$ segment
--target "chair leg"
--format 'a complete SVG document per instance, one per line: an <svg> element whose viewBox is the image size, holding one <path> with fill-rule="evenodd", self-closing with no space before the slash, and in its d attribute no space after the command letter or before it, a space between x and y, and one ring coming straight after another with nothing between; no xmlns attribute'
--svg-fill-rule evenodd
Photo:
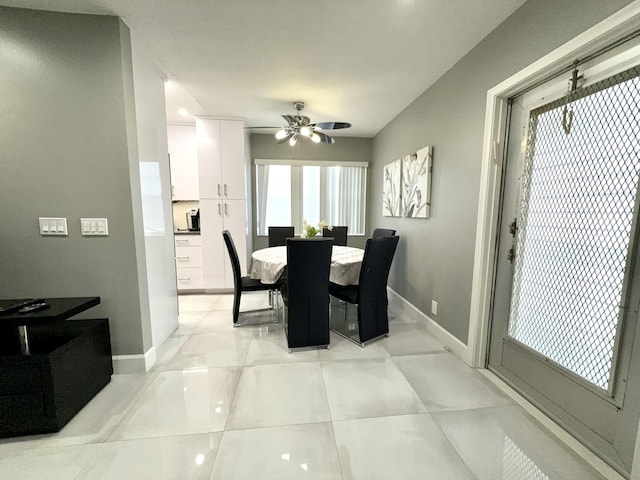
<svg viewBox="0 0 640 480"><path fill-rule="evenodd" d="M241 293L239 292L234 292L233 316L233 320L234 326L237 326L239 317L239 313L240 303Z"/></svg>

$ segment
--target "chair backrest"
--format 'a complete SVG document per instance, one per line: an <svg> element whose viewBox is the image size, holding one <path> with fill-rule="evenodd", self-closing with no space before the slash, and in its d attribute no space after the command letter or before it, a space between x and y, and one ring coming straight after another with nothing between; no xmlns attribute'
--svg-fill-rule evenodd
<svg viewBox="0 0 640 480"><path fill-rule="evenodd" d="M360 272L358 294L358 305L360 322L359 327L360 338L362 342L379 336L388 332L388 323L387 308L388 304L387 291L387 284L390 268L399 240L398 235L389 237L371 238L367 240L362 264Z"/></svg>
<svg viewBox="0 0 640 480"><path fill-rule="evenodd" d="M287 300L288 316L287 335L290 347L296 347L316 345L325 345L329 343L329 276L333 241L329 238L314 237L316 238L290 238L286 240L287 252Z"/></svg>
<svg viewBox="0 0 640 480"><path fill-rule="evenodd" d="M327 227L323 227L322 236L325 237L330 237L334 239L333 244L341 246L347 246L347 238L348 226L332 226L331 230Z"/></svg>
<svg viewBox="0 0 640 480"><path fill-rule="evenodd" d="M281 246L286 246L286 238L294 237L294 226L269 226L268 229L268 247Z"/></svg>
<svg viewBox="0 0 640 480"><path fill-rule="evenodd" d="M233 271L234 279L234 288L237 293L241 290L241 272L239 259L236 248L230 233L228 230L224 230L222 233L226 247L228 251Z"/></svg>
<svg viewBox="0 0 640 480"><path fill-rule="evenodd" d="M378 228L374 229L372 237L375 238L393 237L396 233L396 230L392 229L391 229Z"/></svg>

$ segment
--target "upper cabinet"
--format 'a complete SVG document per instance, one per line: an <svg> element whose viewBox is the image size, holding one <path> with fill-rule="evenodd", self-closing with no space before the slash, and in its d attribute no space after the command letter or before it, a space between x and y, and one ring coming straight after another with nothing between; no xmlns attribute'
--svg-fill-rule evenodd
<svg viewBox="0 0 640 480"><path fill-rule="evenodd" d="M198 157L196 127L192 125L167 125L167 132L170 161L172 192L172 200L198 200L200 196L199 188Z"/></svg>
<svg viewBox="0 0 640 480"><path fill-rule="evenodd" d="M226 120L200 117L196 120L200 199L246 199L245 188L244 125L243 120Z"/></svg>

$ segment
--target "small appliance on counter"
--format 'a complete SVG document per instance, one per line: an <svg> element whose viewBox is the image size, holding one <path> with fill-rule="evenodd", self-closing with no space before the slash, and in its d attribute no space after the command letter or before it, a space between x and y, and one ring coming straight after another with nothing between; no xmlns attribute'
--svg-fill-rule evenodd
<svg viewBox="0 0 640 480"><path fill-rule="evenodd" d="M199 209L189 209L186 214L187 226L189 231L200 231L200 214Z"/></svg>

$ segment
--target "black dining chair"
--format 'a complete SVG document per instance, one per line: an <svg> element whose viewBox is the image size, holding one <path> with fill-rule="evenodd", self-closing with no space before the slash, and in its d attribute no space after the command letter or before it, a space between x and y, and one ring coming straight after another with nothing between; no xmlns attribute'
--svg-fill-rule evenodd
<svg viewBox="0 0 640 480"><path fill-rule="evenodd" d="M281 291L284 307L284 324L289 352L294 348L317 346L329 347L329 276L333 241L329 238L290 238L286 240L287 254L287 269L283 277Z"/></svg>
<svg viewBox="0 0 640 480"><path fill-rule="evenodd" d="M329 288L331 297L331 329L342 336L364 347L366 343L389 334L388 311L387 282L390 268L396 249L399 240L398 236L379 238L371 238L367 240L359 277L359 284L344 286L331 282Z"/></svg>
<svg viewBox="0 0 640 480"><path fill-rule="evenodd" d="M372 237L375 238L393 237L396 233L396 230L392 229L391 229L378 228L374 229Z"/></svg>
<svg viewBox="0 0 640 480"><path fill-rule="evenodd" d="M241 326L239 322L241 297L243 292L262 291L268 291L270 296L269 300L271 307L268 309L261 309L244 311L241 313L265 311L274 308L274 304L273 292L277 292L281 286L280 280L273 284L264 284L258 279L253 279L248 276L242 276L241 272L239 259L235 245L229 231L225 230L222 233L224 240L230 259L232 267L234 279L233 326ZM273 322L278 320L276 315L275 320L270 318L268 321Z"/></svg>
<svg viewBox="0 0 640 480"><path fill-rule="evenodd" d="M268 247L282 246L286 246L286 239L294 236L294 226L269 226L268 229Z"/></svg>
<svg viewBox="0 0 640 480"><path fill-rule="evenodd" d="M348 226L334 226L329 229L329 227L323 227L322 236L325 237L330 237L334 239L333 244L340 246L347 246L347 238Z"/></svg>

